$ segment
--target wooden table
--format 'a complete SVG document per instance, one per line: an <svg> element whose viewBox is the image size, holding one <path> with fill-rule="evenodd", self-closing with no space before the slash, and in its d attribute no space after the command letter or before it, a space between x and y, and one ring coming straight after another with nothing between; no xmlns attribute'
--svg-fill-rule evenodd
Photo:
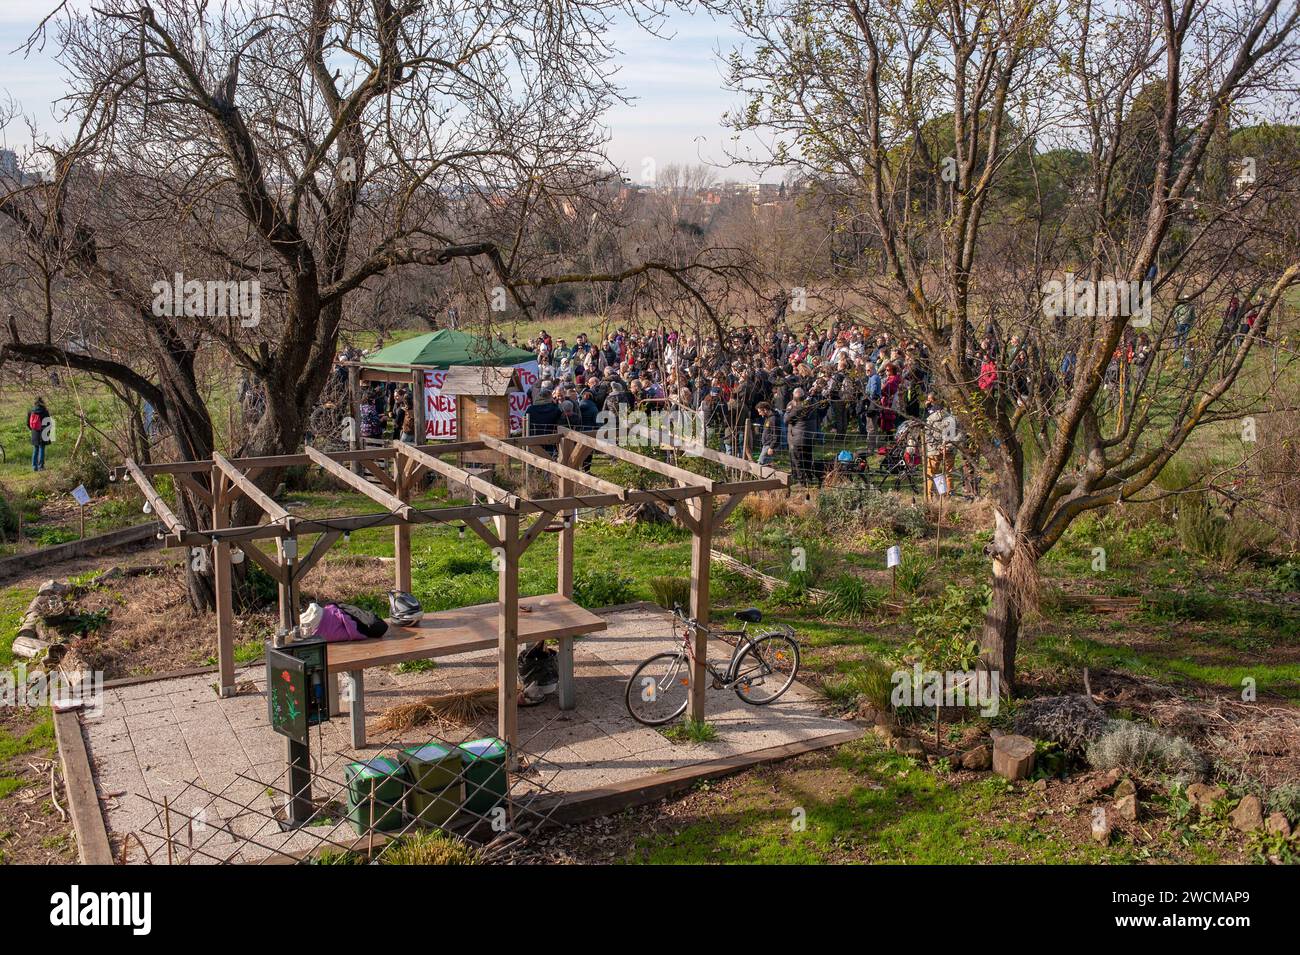
<svg viewBox="0 0 1300 955"><path fill-rule="evenodd" d="M494 602L426 614L416 627L391 626L388 634L381 638L330 644L326 655L329 674L347 674L352 746L359 748L365 745L364 669L498 647L498 604ZM607 629L607 621L557 593L519 598L518 644L552 640L558 641L559 708L570 711L576 705L573 660L573 637ZM341 715L336 680L330 679L331 715Z"/></svg>

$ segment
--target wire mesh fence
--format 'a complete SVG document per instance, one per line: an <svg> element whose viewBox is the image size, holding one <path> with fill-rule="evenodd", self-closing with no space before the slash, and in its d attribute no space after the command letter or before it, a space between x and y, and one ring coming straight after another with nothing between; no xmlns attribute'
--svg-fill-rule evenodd
<svg viewBox="0 0 1300 955"><path fill-rule="evenodd" d="M288 765L274 772L235 771L222 780L190 779L173 796L141 796L154 810L148 821L120 839L117 861L124 864L299 864L388 861L426 835L452 848L440 850L457 861L508 861L533 834L550 823L564 796L556 784L562 768L545 753L530 748L546 731L553 717L512 750L477 724L457 726L441 721L436 732L415 735L399 729L359 754L339 752L315 758L307 772L308 790L291 791ZM309 811L291 824L291 801L306 800Z"/></svg>

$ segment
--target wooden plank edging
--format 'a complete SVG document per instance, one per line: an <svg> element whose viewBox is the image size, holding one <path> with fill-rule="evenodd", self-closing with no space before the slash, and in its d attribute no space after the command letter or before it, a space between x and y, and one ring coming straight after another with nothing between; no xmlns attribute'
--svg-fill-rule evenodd
<svg viewBox="0 0 1300 955"><path fill-rule="evenodd" d="M156 539L157 525L152 522L118 529L98 535L18 554L0 559L0 580L42 567L68 560L97 555L119 548L141 543L161 544Z"/></svg>
<svg viewBox="0 0 1300 955"><path fill-rule="evenodd" d="M69 810L76 835L78 854L82 865L113 865L114 861L103 813L98 797L77 711L56 712L53 716L55 735L62 765Z"/></svg>

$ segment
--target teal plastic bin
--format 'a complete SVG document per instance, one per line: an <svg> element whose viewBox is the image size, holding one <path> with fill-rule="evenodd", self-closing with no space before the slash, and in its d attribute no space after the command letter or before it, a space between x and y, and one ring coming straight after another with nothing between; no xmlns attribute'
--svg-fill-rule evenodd
<svg viewBox="0 0 1300 955"><path fill-rule="evenodd" d="M381 831L395 831L403 828L403 808L408 787L406 769L396 761L386 757L376 757L369 760L349 763L345 768L345 779L348 790L348 818L358 835L363 835L371 828Z"/></svg>
<svg viewBox="0 0 1300 955"><path fill-rule="evenodd" d="M462 752L449 744L431 741L425 744L408 747L402 750L400 757L411 783L407 798L407 811L423 825L444 826L459 810L464 800Z"/></svg>
<svg viewBox="0 0 1300 955"><path fill-rule="evenodd" d="M485 815L504 801L508 791L506 762L508 750L504 742L496 738L485 738L462 743L459 747L465 766L463 775L465 781L466 809L481 815Z"/></svg>

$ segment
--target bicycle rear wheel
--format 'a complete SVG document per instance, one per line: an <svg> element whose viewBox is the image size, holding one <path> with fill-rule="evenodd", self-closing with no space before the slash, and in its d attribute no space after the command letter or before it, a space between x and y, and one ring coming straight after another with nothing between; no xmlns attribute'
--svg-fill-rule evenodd
<svg viewBox="0 0 1300 955"><path fill-rule="evenodd" d="M688 707L690 696L690 661L684 652L675 653L665 652L649 658L640 665L628 680L625 690L625 703L630 714L637 722L651 726L663 725L679 717Z"/></svg>
<svg viewBox="0 0 1300 955"><path fill-rule="evenodd" d="M732 676L735 692L742 701L754 705L765 705L773 702L785 693L794 682L800 663L800 653L798 643L785 634L773 633L757 638L737 659Z"/></svg>

